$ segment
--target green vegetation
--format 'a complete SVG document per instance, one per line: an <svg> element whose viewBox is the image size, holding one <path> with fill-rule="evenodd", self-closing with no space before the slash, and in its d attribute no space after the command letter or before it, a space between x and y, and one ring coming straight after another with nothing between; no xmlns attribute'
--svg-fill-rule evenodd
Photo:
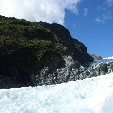
<svg viewBox="0 0 113 113"><path fill-rule="evenodd" d="M21 81L27 77L32 74L36 75L40 73L40 70L47 66L50 70L51 72L56 69L63 67L65 64L62 56L67 55L72 55L74 59L80 63L85 64L85 63L93 61L92 57L88 54L87 53L87 49L84 44L81 43L77 40L72 38L69 32L66 28L61 25L55 23L51 24L46 23L42 22L30 22L23 19L9 18L2 16L0 16L0 75L14 76L18 76Z"/></svg>

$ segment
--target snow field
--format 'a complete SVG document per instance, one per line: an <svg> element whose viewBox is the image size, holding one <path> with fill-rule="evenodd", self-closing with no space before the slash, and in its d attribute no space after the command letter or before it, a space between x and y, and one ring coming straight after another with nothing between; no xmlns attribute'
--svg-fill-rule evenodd
<svg viewBox="0 0 113 113"><path fill-rule="evenodd" d="M32 87L13 89L0 89L0 113L113 113L113 73L110 73L112 74L98 76L98 77L87 78L87 79L69 82L56 85L46 86L40 86L32 88Z"/></svg>

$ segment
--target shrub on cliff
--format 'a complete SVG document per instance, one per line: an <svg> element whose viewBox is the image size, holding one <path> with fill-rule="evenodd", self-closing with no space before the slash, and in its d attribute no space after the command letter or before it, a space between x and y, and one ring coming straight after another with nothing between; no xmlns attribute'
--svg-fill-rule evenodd
<svg viewBox="0 0 113 113"><path fill-rule="evenodd" d="M69 32L64 26L57 24L50 24L42 22L30 22L23 19L9 18L3 17L5 16L0 16L0 75L1 75L19 76L19 79L25 79L24 83L27 77L33 74L35 75L39 74L40 70L44 68L45 67L49 67L49 71L52 73L55 69L61 68L66 65L65 64L63 57L63 56L70 55L72 56L74 60L84 65L85 63L93 61L92 57L87 53L87 49L84 44L83 44L77 40L72 38Z"/></svg>

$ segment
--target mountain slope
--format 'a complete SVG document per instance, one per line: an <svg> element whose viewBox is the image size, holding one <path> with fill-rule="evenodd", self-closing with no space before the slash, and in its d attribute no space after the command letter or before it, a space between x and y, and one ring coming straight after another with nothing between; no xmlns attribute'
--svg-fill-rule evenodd
<svg viewBox="0 0 113 113"><path fill-rule="evenodd" d="M25 20L21 20L14 18L7 18L3 16L0 16L0 86L1 88L8 87L13 87L30 86L48 84L53 84L65 82L71 80L69 79L70 75L69 74L62 78L63 74L60 78L58 73L60 72L56 73L58 69L65 68L66 62L63 57L70 56L75 63L73 66L74 67L78 69L81 65L84 66L93 61L93 59L87 52L87 47L82 43L77 40L72 38L68 30L64 27L60 25L55 23L51 24L40 22L30 22ZM71 65L70 70L72 66L72 65Z"/></svg>

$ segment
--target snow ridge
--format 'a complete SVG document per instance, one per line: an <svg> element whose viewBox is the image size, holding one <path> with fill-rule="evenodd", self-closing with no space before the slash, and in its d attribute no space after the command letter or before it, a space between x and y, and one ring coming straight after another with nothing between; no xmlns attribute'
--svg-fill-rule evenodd
<svg viewBox="0 0 113 113"><path fill-rule="evenodd" d="M113 56L110 57L104 58L102 59L113 59Z"/></svg>

